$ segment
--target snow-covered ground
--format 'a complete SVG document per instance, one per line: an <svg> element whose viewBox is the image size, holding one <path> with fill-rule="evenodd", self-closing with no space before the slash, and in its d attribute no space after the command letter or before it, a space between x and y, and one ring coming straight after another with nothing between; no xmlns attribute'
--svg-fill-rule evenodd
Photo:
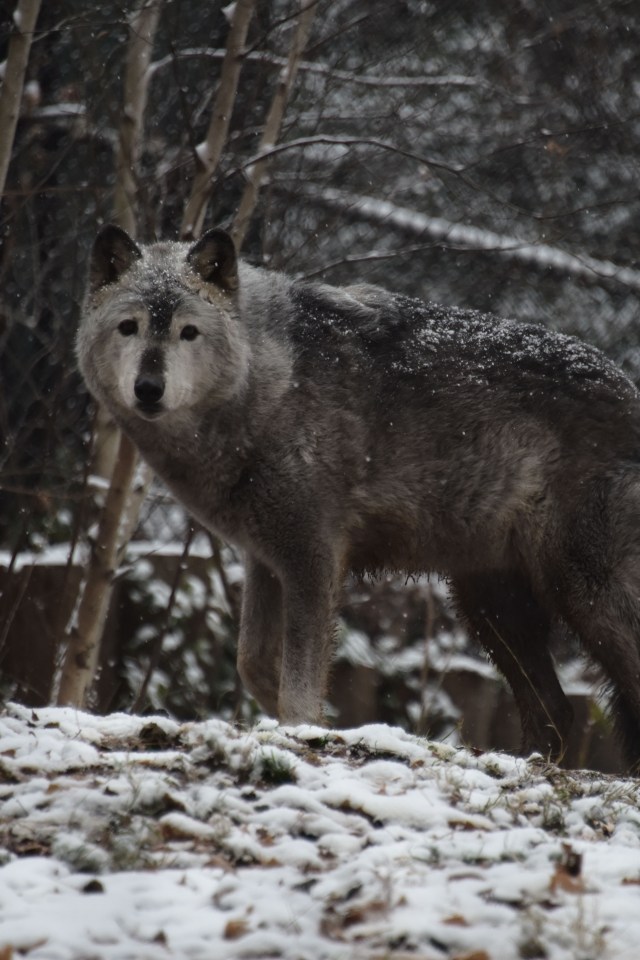
<svg viewBox="0 0 640 960"><path fill-rule="evenodd" d="M526 761L499 754L475 755L380 725L339 732L308 727L282 728L267 720L248 732L217 721L181 724L159 717L92 716L61 707L36 711L10 704L0 717L0 958L41 960L142 960L254 958L375 960L516 960L521 957L561 960L636 960L640 955L640 838L639 781L563 771L537 757Z"/></svg>

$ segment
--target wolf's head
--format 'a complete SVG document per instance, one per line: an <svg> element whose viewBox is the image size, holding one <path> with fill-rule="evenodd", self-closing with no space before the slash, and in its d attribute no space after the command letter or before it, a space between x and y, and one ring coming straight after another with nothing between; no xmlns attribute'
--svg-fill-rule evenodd
<svg viewBox="0 0 640 960"><path fill-rule="evenodd" d="M234 245L228 234L218 229L210 230L195 244L161 243L139 246L121 229L110 224L100 231L94 243L90 264L89 286L77 339L77 352L80 368L91 392L120 419L142 418L148 420L182 413L201 404L221 404L239 392L247 380L249 346L237 316L238 265Z"/></svg>

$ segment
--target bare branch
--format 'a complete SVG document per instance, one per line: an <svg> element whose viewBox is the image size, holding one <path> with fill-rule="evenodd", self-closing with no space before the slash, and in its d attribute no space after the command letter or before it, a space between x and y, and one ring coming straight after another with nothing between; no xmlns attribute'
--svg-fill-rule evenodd
<svg viewBox="0 0 640 960"><path fill-rule="evenodd" d="M176 564L170 590L170 595L165 610L162 624L155 638L151 649L148 663L143 680L136 697L130 709L131 713L135 714L144 707L149 685L153 675L159 664L162 652L162 647L169 629L169 625L181 579L186 566L190 548L195 534L195 524L190 523L184 542L183 551Z"/></svg>
<svg viewBox="0 0 640 960"><path fill-rule="evenodd" d="M577 255L545 243L540 243L498 233L482 228L453 223L442 218L428 216L380 199L355 195L330 188L319 190L297 185L296 194L307 202L325 209L332 209L351 217L375 223L383 223L406 235L431 238L433 242L459 249L488 251L537 269L551 269L595 283L615 281L635 290L640 290L640 271L586 255Z"/></svg>
<svg viewBox="0 0 640 960"><path fill-rule="evenodd" d="M0 95L0 197L4 191L14 140L31 44L40 8L40 0L19 0L13 15L14 30L9 41L8 52Z"/></svg>
<svg viewBox="0 0 640 960"><path fill-rule="evenodd" d="M244 170L282 153L321 145L346 147L355 146L367 146L397 154L420 163L432 169L456 175L470 184L474 185L465 175L465 167L448 163L407 150L393 143L376 138L342 135L331 135L320 134L300 138L267 148L249 159L237 168Z"/></svg>
<svg viewBox="0 0 640 960"><path fill-rule="evenodd" d="M238 249L240 249L252 214L256 205L260 188L265 176L269 152L275 145L279 136L287 103L297 75L301 56L307 44L318 3L305 4L303 0L289 54L286 64L281 73L264 126L259 148L262 158L246 169L247 181L235 218L231 234Z"/></svg>
<svg viewBox="0 0 640 960"><path fill-rule="evenodd" d="M194 239L201 231L212 188L212 179L218 165L227 138L242 62L242 54L250 21L256 4L256 0L237 0L222 67L220 81L206 138L195 151L198 170L194 179L191 195L186 206L179 235L185 239Z"/></svg>
<svg viewBox="0 0 640 960"><path fill-rule="evenodd" d="M410 88L455 87L488 89L497 93L503 93L511 99L520 102L530 102L531 98L517 97L481 78L457 74L406 76L379 76L336 69L322 63L305 60L301 60L298 65L298 71L325 77L342 83L379 88ZM151 75L169 66L174 58L183 59L196 59L201 58L224 59L225 49L206 47L189 47L154 61L148 68ZM243 60L258 62L280 69L287 67L288 59L267 51L251 50L243 54Z"/></svg>
<svg viewBox="0 0 640 960"><path fill-rule="evenodd" d="M120 526L117 559L118 566L125 553L126 549L138 526L141 511L150 489L154 478L153 472L147 463L139 459L137 472L134 476Z"/></svg>

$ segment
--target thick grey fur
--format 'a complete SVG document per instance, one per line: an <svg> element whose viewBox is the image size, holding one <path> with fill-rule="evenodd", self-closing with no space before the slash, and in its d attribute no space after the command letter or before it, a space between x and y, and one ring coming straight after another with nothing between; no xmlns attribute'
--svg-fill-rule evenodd
<svg viewBox="0 0 640 960"><path fill-rule="evenodd" d="M610 681L614 716L631 763L640 760L640 407L637 389L603 354L577 340L542 328L409 299L369 285L340 288L302 282L237 261L228 235L212 230L195 245L161 243L139 247L116 227L100 232L92 254L90 283L77 342L79 364L91 393L105 406L181 503L205 526L244 551L246 574L237 666L245 685L267 712L288 723L322 721L335 620L345 574L391 569L415 573L436 571L448 578L461 615L511 685L521 714L524 750L561 756L573 714L557 679L548 645L551 628L561 620L574 631Z"/></svg>

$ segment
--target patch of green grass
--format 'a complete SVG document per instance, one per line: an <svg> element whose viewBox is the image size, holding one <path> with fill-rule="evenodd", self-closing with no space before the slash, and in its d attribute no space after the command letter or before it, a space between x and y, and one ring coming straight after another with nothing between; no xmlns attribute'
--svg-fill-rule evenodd
<svg viewBox="0 0 640 960"><path fill-rule="evenodd" d="M296 782L297 779L293 765L290 760L281 753L271 750L264 750L261 755L258 762L258 775L259 779L268 784L275 785L286 783Z"/></svg>

